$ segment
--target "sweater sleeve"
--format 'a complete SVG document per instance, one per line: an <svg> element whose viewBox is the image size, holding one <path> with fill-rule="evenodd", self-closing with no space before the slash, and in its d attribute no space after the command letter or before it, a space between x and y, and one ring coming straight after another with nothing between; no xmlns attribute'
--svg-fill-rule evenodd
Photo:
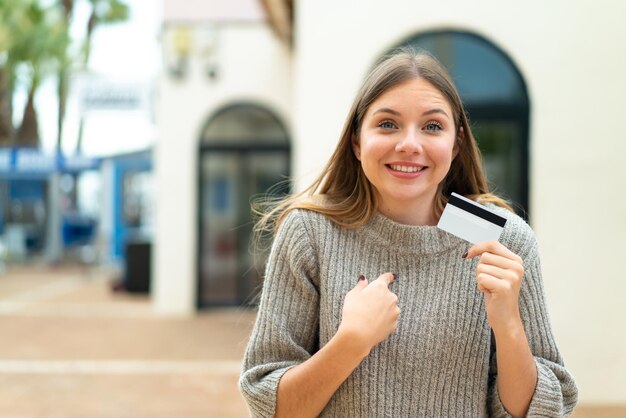
<svg viewBox="0 0 626 418"><path fill-rule="evenodd" d="M520 311L531 351L534 357L538 375L537 385L529 406L527 417L563 417L571 414L577 401L578 391L573 378L564 366L563 359L557 347L552 331L547 311L540 263L535 236L530 228L524 223L521 232L518 236L517 249L515 244L503 242L524 259L525 272L520 292ZM489 391L489 408L490 416L497 417L510 417L499 398L497 383L497 366L494 353L490 372ZM523 244L520 248L520 238Z"/></svg>
<svg viewBox="0 0 626 418"><path fill-rule="evenodd" d="M279 381L286 371L310 358L317 348L318 342L319 295L316 279L318 270L315 253L305 227L304 214L299 211L292 211L283 221L276 236L269 256L257 318L246 351L239 383L240 390L248 404L253 417L273 417L275 412L277 392Z"/></svg>

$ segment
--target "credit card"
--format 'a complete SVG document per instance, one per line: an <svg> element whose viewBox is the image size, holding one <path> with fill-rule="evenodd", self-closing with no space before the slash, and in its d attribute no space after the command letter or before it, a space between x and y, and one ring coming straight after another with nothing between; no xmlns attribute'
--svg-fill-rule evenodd
<svg viewBox="0 0 626 418"><path fill-rule="evenodd" d="M469 242L475 244L481 242L498 240L506 223L506 218L496 214L484 206L456 193L452 193L439 221L437 226L441 229Z"/></svg>

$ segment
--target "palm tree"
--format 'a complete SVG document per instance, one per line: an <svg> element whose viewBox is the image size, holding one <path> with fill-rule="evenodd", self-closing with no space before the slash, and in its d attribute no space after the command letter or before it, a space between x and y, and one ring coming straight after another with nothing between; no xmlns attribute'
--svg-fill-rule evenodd
<svg viewBox="0 0 626 418"><path fill-rule="evenodd" d="M4 0L2 4L2 26L6 32L1 38L0 51L4 56L4 64L2 68L2 98L0 105L3 138L6 145L39 147L39 130L34 102L35 95L43 77L54 70L61 52L65 50L69 42L67 28L50 7L43 7L35 0ZM12 108L11 103L16 83L17 72L22 72L24 77L20 77L27 87L28 96L20 126L14 132L12 125Z"/></svg>
<svg viewBox="0 0 626 418"><path fill-rule="evenodd" d="M83 64L86 69L90 57L93 34L97 26L104 24L112 24L122 22L128 19L129 15L129 9L127 5L118 0L89 0L92 5L92 12L88 21L87 33L84 50L84 59ZM77 153L80 153L82 147L84 120L81 116L79 128L79 135L76 147Z"/></svg>
<svg viewBox="0 0 626 418"><path fill-rule="evenodd" d="M58 74L58 96L59 102L57 126L58 130L57 149L61 150L61 142L69 82L69 74L72 63L78 61L83 68L87 65L91 49L92 35L99 25L126 21L130 13L128 6L122 0L89 0L92 10L87 26L86 36L80 57L73 57L69 52L70 40L68 29L71 22L75 4L75 0L59 0L54 4L44 7L39 0L1 0L0 5L0 146L37 146L39 142L37 112L34 103L35 94L43 78L55 67ZM16 75L18 68L28 73L25 82L28 92L28 97L20 127L14 130L12 101L16 84Z"/></svg>
<svg viewBox="0 0 626 418"><path fill-rule="evenodd" d="M90 17L87 23L86 38L83 45L81 63L83 68L87 67L90 55L93 35L97 27L101 25L119 23L127 20L129 16L129 9L127 4L119 0L89 0L91 7L91 12ZM58 93L59 101L57 149L61 148L62 140L63 124L67 99L68 89L69 70L71 62L66 53L66 58L62 60L59 75ZM74 0L58 0L60 4L66 24L70 24L73 16ZM79 130L79 136L77 146L79 152L82 144L82 130L83 122L81 118Z"/></svg>
<svg viewBox="0 0 626 418"><path fill-rule="evenodd" d="M57 150L61 149L64 121L66 110L67 99L69 80L69 71L71 64L71 60L66 47L66 49L60 57L60 62L58 77L58 85L57 90L58 98L57 131ZM59 2L62 12L62 17L67 28L69 28L71 24L74 7L74 0L60 0Z"/></svg>
<svg viewBox="0 0 626 418"><path fill-rule="evenodd" d="M13 63L11 59L10 52L15 42L15 35L21 24L25 17L25 2L20 0L3 0L0 4L0 146L11 146L13 142L14 132L12 120L13 114L13 109L12 102L15 78L15 71Z"/></svg>
<svg viewBox="0 0 626 418"><path fill-rule="evenodd" d="M0 68L0 147L10 146L13 141L12 110L11 98L12 96L10 93L11 89L9 85L7 70L4 66Z"/></svg>
<svg viewBox="0 0 626 418"><path fill-rule="evenodd" d="M119 23L127 20L129 16L129 9L127 4L119 0L89 0L92 7L92 11L88 23L84 54L84 59L83 63L86 67L88 63L91 50L91 44L93 33L97 26L109 24Z"/></svg>
<svg viewBox="0 0 626 418"><path fill-rule="evenodd" d="M69 44L69 39L67 27L54 12L53 7L44 8L37 2L32 2L27 9L24 34L14 46L14 54L18 62L22 63L29 73L30 83L28 87L28 98L24 111L21 125L16 132L16 146L39 147L39 130L37 118L37 113L34 103L35 94L44 76L54 71L61 57Z"/></svg>

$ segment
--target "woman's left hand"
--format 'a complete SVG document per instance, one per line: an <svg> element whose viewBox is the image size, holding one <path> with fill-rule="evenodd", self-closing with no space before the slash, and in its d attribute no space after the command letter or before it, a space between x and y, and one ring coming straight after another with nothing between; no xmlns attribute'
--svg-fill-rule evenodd
<svg viewBox="0 0 626 418"><path fill-rule="evenodd" d="M465 258L469 259L480 256L476 271L478 288L484 295L488 322L495 333L516 327L521 324L521 318L519 310L519 293L524 273L523 260L516 254L497 241L489 241L474 245L469 249Z"/></svg>

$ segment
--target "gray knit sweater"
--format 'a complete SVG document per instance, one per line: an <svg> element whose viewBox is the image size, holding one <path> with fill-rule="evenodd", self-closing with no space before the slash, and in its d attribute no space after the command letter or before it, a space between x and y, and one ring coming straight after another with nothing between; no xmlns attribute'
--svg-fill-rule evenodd
<svg viewBox="0 0 626 418"><path fill-rule="evenodd" d="M459 417L508 416L498 396L495 346L487 319L482 292L477 290L475 275L477 259L466 260L461 257L470 244L433 226L409 226L396 223L377 213L366 226L356 229L341 228L322 215L298 209L288 215L281 226L272 247L258 315L246 352L240 382L240 388L254 417L274 417L278 381L288 369L306 360L333 337L340 323L344 298L362 272L371 280L388 271L396 273L399 279L389 287L398 297L398 305L402 310L397 329L374 349L338 389L320 416L326 417ZM527 415L533 417L556 417L569 415L576 404L577 389L572 377L565 368L553 337L546 308L537 244L532 230L521 218L503 209L491 208L509 219L499 241L524 259L525 272L520 295L520 309L529 343L538 369L538 383Z"/></svg>

